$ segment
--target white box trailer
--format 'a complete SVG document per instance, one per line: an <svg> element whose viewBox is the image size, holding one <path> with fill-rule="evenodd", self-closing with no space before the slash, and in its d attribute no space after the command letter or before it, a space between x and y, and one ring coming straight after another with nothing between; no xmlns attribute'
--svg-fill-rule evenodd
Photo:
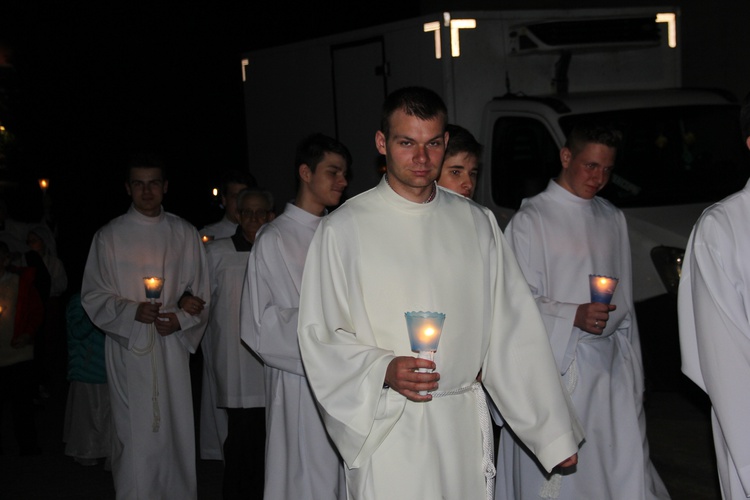
<svg viewBox="0 0 750 500"><path fill-rule="evenodd" d="M623 209L628 220L634 271L634 294L643 338L670 337L670 357L659 362L677 364L672 371L679 378L675 298L684 250L692 225L705 207L745 185L750 160L739 130L739 108L735 98L718 90L681 88L680 9L670 6L605 9L457 12L436 14L249 53L242 57L250 168L262 184L273 191L281 205L295 194L293 156L296 142L315 130L337 137L351 149L354 158L353 177L346 194L350 197L375 185L383 170L373 141L385 95L402 86L421 85L437 91L447 103L450 121L468 128L485 147L475 201L492 209L503 229L523 198L536 194L560 171L559 151L573 123L583 117L607 118L620 124L626 136L611 183L601 194Z"/></svg>
<svg viewBox="0 0 750 500"><path fill-rule="evenodd" d="M245 97L248 151L251 169L268 188L285 200L294 193L293 153L296 142L316 130L336 137L349 147L354 157L354 176L347 194L352 195L368 189L379 179L379 159L374 146L374 134L379 126L380 108L386 94L402 86L421 85L437 91L448 104L450 119L480 136L483 110L493 98L510 92L536 96L553 93L565 83L555 73L555 68L564 65L569 53L578 50L566 66L569 92L677 87L681 81L679 48L669 48L667 41L670 23L654 23L657 12L677 12L676 8L627 8L614 10L496 11L442 13L251 52L244 55L242 63ZM550 31L556 39L543 39Z"/></svg>

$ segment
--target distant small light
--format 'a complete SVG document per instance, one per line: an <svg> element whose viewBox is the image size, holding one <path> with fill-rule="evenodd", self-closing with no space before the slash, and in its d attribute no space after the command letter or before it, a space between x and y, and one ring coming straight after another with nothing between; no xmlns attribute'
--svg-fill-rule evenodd
<svg viewBox="0 0 750 500"><path fill-rule="evenodd" d="M215 197L219 196L218 195L218 188L213 188L212 191L212 195Z"/></svg>
<svg viewBox="0 0 750 500"><path fill-rule="evenodd" d="M667 23L668 33L668 44L670 48L676 48L677 44L676 23L676 15L673 13L657 13L656 18L656 23Z"/></svg>
<svg viewBox="0 0 750 500"><path fill-rule="evenodd" d="M38 183L42 191L46 191L46 190L49 186L49 180L45 178L42 178L38 180Z"/></svg>

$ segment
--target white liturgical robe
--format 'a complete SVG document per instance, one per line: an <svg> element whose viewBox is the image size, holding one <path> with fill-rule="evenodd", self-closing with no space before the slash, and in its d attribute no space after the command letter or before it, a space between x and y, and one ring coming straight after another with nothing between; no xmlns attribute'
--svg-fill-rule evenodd
<svg viewBox="0 0 750 500"><path fill-rule="evenodd" d="M202 345L201 349L203 357L202 380L200 408L200 420L199 439L200 455L201 459L218 460L223 460L223 444L228 432L228 418L225 410L220 408L217 400L215 374L210 364L211 360L206 358L212 356L206 354L207 347ZM207 225L199 230L200 237L211 236L215 240L229 238L234 235L238 224L229 220L225 215L221 220Z"/></svg>
<svg viewBox="0 0 750 500"><path fill-rule="evenodd" d="M208 324L202 343L202 347L215 382L216 404L222 408L247 408L264 407L265 397L262 362L240 340L240 310L242 290L245 278L249 255L249 251L237 251L232 238L225 238L207 243L206 248L211 286L211 307Z"/></svg>
<svg viewBox="0 0 750 500"><path fill-rule="evenodd" d="M632 279L630 249L626 223L623 213L603 198L595 197L590 200L578 197L551 180L543 193L523 201L520 208L512 218L505 232L542 314L558 368L565 382L587 437L579 453L579 462L575 471L564 475L558 489L549 484L537 465L507 432L501 434L496 499L539 499L542 490L550 497L575 500L590 499L627 500L669 498L667 490L650 461L643 408L644 379L639 337L632 298ZM601 335L590 334L573 326L578 305L591 302L589 274L620 278L611 302L615 306Z"/></svg>
<svg viewBox="0 0 750 500"><path fill-rule="evenodd" d="M678 293L679 325L683 372L707 393L711 400L713 437L723 499L750 498L750 435L747 429L750 412L750 396L747 385L750 380L750 241L750 180L743 189L705 210L694 226L686 251Z"/></svg>
<svg viewBox="0 0 750 500"><path fill-rule="evenodd" d="M177 307L177 301L186 290L209 299L209 284L205 254L197 230L185 220L164 211L157 217L146 217L131 206L128 212L105 225L94 236L84 273L81 293L83 306L93 323L106 332L105 349L107 373L116 438L112 467L117 498L152 498L157 497L189 499L197 497L195 461L195 435L188 354L195 352L204 333L210 300L200 315L192 316ZM138 303L147 301L143 277L159 276L164 278L164 286L158 301L162 303L161 312L175 312L182 328L167 336L161 336L149 325L135 321Z"/></svg>
<svg viewBox="0 0 750 500"><path fill-rule="evenodd" d="M200 236L212 236L216 240L225 238L229 238L234 235L237 228L237 223L230 221L226 216L218 221L204 226L199 232Z"/></svg>
<svg viewBox="0 0 750 500"><path fill-rule="evenodd" d="M549 469L576 453L583 436L556 369L543 324L525 281L490 211L440 187L431 203L417 204L400 197L382 179L378 186L351 199L322 221L310 246L302 284L298 335L305 368L330 434L347 465L347 487L350 499L483 499L492 493L494 471L490 418L483 390L474 390L480 369L485 387L506 420ZM404 319L407 311L432 311L446 314L435 360L440 377L439 390L428 403L413 403L394 390L383 387L387 366L397 356L413 356Z"/></svg>
<svg viewBox="0 0 750 500"><path fill-rule="evenodd" d="M309 387L301 361L297 337L297 323L300 287L308 247L321 218L303 210L292 204L287 204L283 214L261 228L250 255L241 306L241 339L260 356L265 364L266 402L266 423L267 429L265 498L271 500L302 499L346 499L343 465L326 432Z"/></svg>
<svg viewBox="0 0 750 500"><path fill-rule="evenodd" d="M223 459L223 444L228 434L228 418L225 408L249 408L264 407L265 400L262 362L240 340L240 308L242 289L246 273L249 251L237 251L232 238L224 238L205 243L211 284L211 308L208 325L201 346L203 354L203 373L201 397L200 436L200 452L203 459Z"/></svg>

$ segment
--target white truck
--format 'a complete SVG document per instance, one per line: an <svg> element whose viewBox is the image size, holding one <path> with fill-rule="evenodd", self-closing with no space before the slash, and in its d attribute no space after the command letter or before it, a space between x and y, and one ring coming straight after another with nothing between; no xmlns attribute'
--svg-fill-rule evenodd
<svg viewBox="0 0 750 500"><path fill-rule="evenodd" d="M242 59L250 169L281 203L293 197L295 182L293 159L295 143L314 130L335 136L349 147L354 157L353 176L346 194L350 197L375 185L382 174L382 162L373 143L380 121L380 107L386 94L402 86L421 85L439 92L448 106L450 121L468 128L486 148L475 201L492 209L503 228L524 197L538 193L560 169L558 153L573 122L586 116L612 119L621 125L625 139L611 183L601 194L624 210L629 225L634 271L634 292L643 337L669 334L677 349L675 297L682 256L692 225L707 205L744 186L750 163L740 135L736 98L718 90L681 88L680 9L670 6L600 9L456 12L437 14L246 53ZM679 364L678 349L669 362Z"/></svg>

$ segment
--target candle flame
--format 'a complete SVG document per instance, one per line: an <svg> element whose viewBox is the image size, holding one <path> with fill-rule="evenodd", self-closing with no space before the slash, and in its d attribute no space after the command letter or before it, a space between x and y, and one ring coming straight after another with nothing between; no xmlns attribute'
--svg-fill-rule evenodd
<svg viewBox="0 0 750 500"><path fill-rule="evenodd" d="M607 284L607 278L600 278L600 284L603 285Z"/></svg>
<svg viewBox="0 0 750 500"><path fill-rule="evenodd" d="M425 336L430 337L435 334L435 329L431 327L427 327L424 332Z"/></svg>

